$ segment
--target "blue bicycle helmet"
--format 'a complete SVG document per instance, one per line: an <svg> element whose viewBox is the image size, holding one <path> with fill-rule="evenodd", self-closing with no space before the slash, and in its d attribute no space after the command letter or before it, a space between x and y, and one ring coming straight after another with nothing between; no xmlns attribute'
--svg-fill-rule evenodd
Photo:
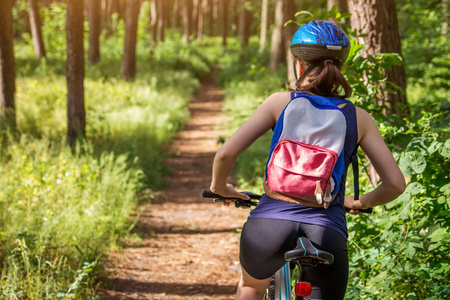
<svg viewBox="0 0 450 300"><path fill-rule="evenodd" d="M337 59L343 63L347 60L350 48L350 43L348 38L344 31L340 27L333 23L325 20L315 20L301 26L295 33L291 42L290 48L293 55L307 62L314 61L321 59Z"/></svg>

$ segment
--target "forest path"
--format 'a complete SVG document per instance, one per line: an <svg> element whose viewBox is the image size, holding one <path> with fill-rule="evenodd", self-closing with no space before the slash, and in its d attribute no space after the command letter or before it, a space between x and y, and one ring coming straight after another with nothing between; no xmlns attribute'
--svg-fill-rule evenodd
<svg viewBox="0 0 450 300"><path fill-rule="evenodd" d="M239 235L236 230L241 228L247 217L249 211L212 203L200 197L202 188L208 188L211 180L211 166L214 155L218 148L217 141L222 132L225 119L222 113L222 103L225 96L223 91L216 87L214 78L208 77L202 81L200 91L189 105L191 118L172 143L167 165L175 171L169 178L169 187L160 194L163 195L142 213L137 226L142 238L141 243L110 254L106 265L108 276L100 289L101 299L197 299L201 300L212 299L233 299L240 274L240 266L238 260Z"/></svg>

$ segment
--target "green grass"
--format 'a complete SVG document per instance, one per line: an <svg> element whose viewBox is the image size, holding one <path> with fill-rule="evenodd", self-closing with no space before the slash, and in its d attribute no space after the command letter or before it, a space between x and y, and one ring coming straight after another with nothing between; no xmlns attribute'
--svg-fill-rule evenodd
<svg viewBox="0 0 450 300"><path fill-rule="evenodd" d="M168 33L167 40L150 50L145 31L141 31L137 47L137 76L133 82L122 81L120 76L123 30L123 22L115 19L114 36L102 35L101 62L97 65L86 65L85 87L86 139L73 147L67 146L65 140L67 125L67 93L65 76L64 44L58 29L64 23L61 5L55 4L50 11L44 12L44 28L48 57L41 61L35 60L29 36L25 35L15 43L17 77L16 82L16 107L18 131L13 134L4 131L0 136L0 240L0 299L96 299L95 279L101 271L101 256L112 248L120 247L120 241L131 239L138 203L147 205L165 185L164 177L170 171L163 164L168 144L189 117L187 105L200 86L200 79L209 73L220 52L211 51L216 42L212 40L205 42L207 51L198 51L203 46L196 43L189 47L181 44L176 33ZM140 27L145 26L145 13L140 20Z"/></svg>
<svg viewBox="0 0 450 300"><path fill-rule="evenodd" d="M77 270L82 268L84 263L94 264L101 253L115 245L118 237L129 231L129 216L136 203L137 192L142 188L143 173L138 167L130 168L127 156L104 152L100 157L96 157L92 147L86 144L74 150L66 146L64 142L51 142L47 139L37 140L23 136L20 140L9 145L8 158L2 161L0 168L2 175L0 179L0 241L2 248L0 259L4 264L2 271L2 295L6 296L5 289L17 295L22 294L28 299L45 299L51 294L60 291L67 291L78 275ZM88 292L81 289L81 294ZM77 292L73 287L71 292Z"/></svg>

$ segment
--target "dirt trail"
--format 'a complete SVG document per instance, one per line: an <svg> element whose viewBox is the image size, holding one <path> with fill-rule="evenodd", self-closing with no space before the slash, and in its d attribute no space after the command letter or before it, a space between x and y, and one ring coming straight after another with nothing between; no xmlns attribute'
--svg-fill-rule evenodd
<svg viewBox="0 0 450 300"><path fill-rule="evenodd" d="M209 187L211 176L211 164L217 147L217 140L221 133L218 127L226 121L221 112L224 93L215 86L214 78L210 78L203 80L200 92L190 104L191 119L175 139L170 150L172 154L167 163L174 171L169 179L170 187L162 192L162 197L151 205L141 216L138 227L143 239L140 245L124 249L117 253L112 253L108 259L107 267L109 275L101 290L101 299L233 299L240 274L238 259L239 238L236 229L241 228L247 217L248 211L231 207L227 208L204 200L200 197L201 188Z"/></svg>

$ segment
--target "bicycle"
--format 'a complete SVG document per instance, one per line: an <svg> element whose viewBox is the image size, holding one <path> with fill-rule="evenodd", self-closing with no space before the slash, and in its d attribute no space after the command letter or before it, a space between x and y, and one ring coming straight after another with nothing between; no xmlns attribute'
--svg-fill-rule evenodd
<svg viewBox="0 0 450 300"><path fill-rule="evenodd" d="M302 236L298 238L296 248L290 250L285 253L286 265L274 274L265 296L265 300L288 300L292 299L292 290L295 290L295 300L301 300L305 297L311 295L311 284L306 280L308 272L319 264L332 264L334 259L332 254L314 247L307 237ZM242 192L250 197L250 200L246 200L233 198L226 198L213 193L209 190L204 189L202 192L202 198L213 198L213 202L223 202L226 200L232 200L237 208L251 208L259 203L251 200L258 200L263 196L249 192ZM294 288L292 288L291 278L292 274L291 270L291 266L297 266L299 269L299 276Z"/></svg>

